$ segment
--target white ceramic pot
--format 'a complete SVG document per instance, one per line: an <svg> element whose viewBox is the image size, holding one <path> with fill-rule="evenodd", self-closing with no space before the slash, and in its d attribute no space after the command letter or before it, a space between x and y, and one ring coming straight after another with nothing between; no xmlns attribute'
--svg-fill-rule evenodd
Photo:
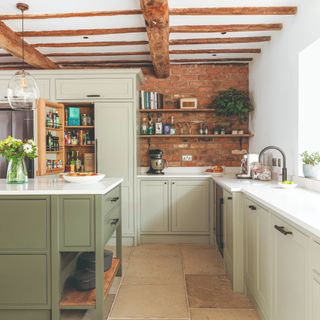
<svg viewBox="0 0 320 320"><path fill-rule="evenodd" d="M303 164L303 173L306 178L312 178L320 180L320 165L315 165Z"/></svg>

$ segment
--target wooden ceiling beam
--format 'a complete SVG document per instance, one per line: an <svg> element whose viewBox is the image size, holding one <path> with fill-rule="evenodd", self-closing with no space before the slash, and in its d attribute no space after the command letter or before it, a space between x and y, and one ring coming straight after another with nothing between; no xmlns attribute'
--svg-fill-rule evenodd
<svg viewBox="0 0 320 320"><path fill-rule="evenodd" d="M276 31L281 30L284 26L280 23L275 24L241 24L219 25L186 25L176 26L170 27L170 33L204 33L227 32L237 32L260 31Z"/></svg>
<svg viewBox="0 0 320 320"><path fill-rule="evenodd" d="M17 34L4 24L4 22L0 21L0 47L8 52L14 56L22 59L22 40ZM26 63L34 67L42 69L58 69L59 67L52 61L48 58L43 55L28 43L24 42L24 58Z"/></svg>
<svg viewBox="0 0 320 320"><path fill-rule="evenodd" d="M249 62L253 60L252 58L218 58L216 59L172 59L171 62L178 63L188 63L207 62L217 62L215 61L222 62L228 62L232 61L241 62Z"/></svg>
<svg viewBox="0 0 320 320"><path fill-rule="evenodd" d="M95 47L104 46L119 46L140 45L144 45L148 44L148 41L112 41L104 42L101 41L97 42L77 42L57 43L39 43L33 44L30 46L37 47L92 47L97 46Z"/></svg>
<svg viewBox="0 0 320 320"><path fill-rule="evenodd" d="M25 37L55 37L76 36L80 36L99 35L114 34L118 34L137 33L146 32L146 28L144 27L133 27L129 28L119 28L97 29L90 29L68 30L60 30L38 31L25 31L24 34ZM20 32L16 33L20 36L22 35Z"/></svg>
<svg viewBox="0 0 320 320"><path fill-rule="evenodd" d="M125 63L132 64L139 64L152 63L152 61L148 60L87 60L73 61L67 60L65 61L58 61L57 64L61 64L63 65L67 64L70 65L75 64L73 65L80 64L127 64Z"/></svg>
<svg viewBox="0 0 320 320"><path fill-rule="evenodd" d="M249 43L262 42L266 42L271 40L271 36L262 36L260 37L241 37L219 38L207 38L185 39L176 39L170 40L170 45L184 45L203 44L215 44L236 43Z"/></svg>
<svg viewBox="0 0 320 320"><path fill-rule="evenodd" d="M149 41L150 53L155 73L158 78L167 78L170 73L169 41L169 13L168 0L140 0L140 4L145 21Z"/></svg>
<svg viewBox="0 0 320 320"><path fill-rule="evenodd" d="M43 14L26 14L24 15L24 19L32 19L30 20L39 19L54 19L69 18L86 17L107 16L128 15L132 15L141 14L141 10L137 10L133 9L135 10L128 10L106 11L79 12L65 13ZM0 15L0 20L20 20L21 18L21 14L17 14L19 15Z"/></svg>
<svg viewBox="0 0 320 320"><path fill-rule="evenodd" d="M295 15L297 12L297 7L216 7L214 8L176 8L170 9L170 15Z"/></svg>
<svg viewBox="0 0 320 320"><path fill-rule="evenodd" d="M170 54L210 54L229 53L248 53L257 54L261 53L261 49L200 49L198 50L170 50Z"/></svg>
<svg viewBox="0 0 320 320"><path fill-rule="evenodd" d="M69 53L50 53L46 54L46 56L51 57L77 57L106 56L123 56L142 55L148 55L151 53L148 51L142 51L138 52L83 52L79 53L75 52Z"/></svg>

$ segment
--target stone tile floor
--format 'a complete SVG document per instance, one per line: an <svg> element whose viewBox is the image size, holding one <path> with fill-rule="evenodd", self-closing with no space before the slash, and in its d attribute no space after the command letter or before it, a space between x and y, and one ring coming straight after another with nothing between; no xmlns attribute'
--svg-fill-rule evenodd
<svg viewBox="0 0 320 320"><path fill-rule="evenodd" d="M159 320L258 320L259 317L246 296L232 292L230 282L225 274L222 259L219 252L213 247L197 245L170 245L157 244L153 245L144 245L136 247L125 247L123 257L124 266L123 279L116 278L108 299L106 314L106 320L144 320L148 319ZM84 320L91 320L93 314L89 312L80 319ZM78 319L70 315L64 319Z"/></svg>

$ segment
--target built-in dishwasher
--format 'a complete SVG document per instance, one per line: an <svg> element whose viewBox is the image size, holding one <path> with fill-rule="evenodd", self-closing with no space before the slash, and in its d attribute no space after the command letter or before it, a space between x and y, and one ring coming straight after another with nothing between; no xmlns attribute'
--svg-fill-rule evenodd
<svg viewBox="0 0 320 320"><path fill-rule="evenodd" d="M215 208L216 206L215 214L216 212L215 220L215 224L216 242L219 250L222 256L223 256L224 243L223 240L223 224L224 226L223 217L223 207L224 203L223 196L223 188L216 184L215 187L216 188L215 193Z"/></svg>

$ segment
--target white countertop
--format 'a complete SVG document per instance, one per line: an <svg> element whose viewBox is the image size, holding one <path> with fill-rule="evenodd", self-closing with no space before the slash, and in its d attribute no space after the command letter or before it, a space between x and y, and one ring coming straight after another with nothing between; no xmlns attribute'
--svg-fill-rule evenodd
<svg viewBox="0 0 320 320"><path fill-rule="evenodd" d="M238 180L232 175L227 175L220 178L213 178L216 183L231 192L242 192L254 200L274 211L283 217L316 236L320 238L320 193L311 191L300 187L292 189L283 189L279 187L275 181L269 182L264 182L253 180Z"/></svg>
<svg viewBox="0 0 320 320"><path fill-rule="evenodd" d="M0 179L0 196L7 195L76 195L86 195L90 194L99 195L107 193L117 186L122 183L123 179L121 178L105 178L99 182L93 183L70 183L66 182L62 179L55 176L48 176L44 177L39 177L34 179L30 179L27 184L6 184L6 179Z"/></svg>

